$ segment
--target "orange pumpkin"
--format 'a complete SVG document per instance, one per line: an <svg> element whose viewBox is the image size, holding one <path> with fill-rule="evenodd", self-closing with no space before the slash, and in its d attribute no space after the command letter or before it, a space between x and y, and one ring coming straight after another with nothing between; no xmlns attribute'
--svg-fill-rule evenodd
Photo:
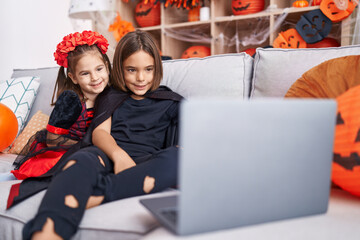
<svg viewBox="0 0 360 240"><path fill-rule="evenodd" d="M155 4L151 2L150 1L145 4L144 0L143 0L136 5L135 12L135 19L137 23L140 27L144 27L155 26L160 24L160 3Z"/></svg>
<svg viewBox="0 0 360 240"><path fill-rule="evenodd" d="M313 0L312 2L312 6L315 6L320 5L320 4L322 0Z"/></svg>
<svg viewBox="0 0 360 240"><path fill-rule="evenodd" d="M10 108L5 105L1 103L0 104L0 151L2 151L12 144L17 134L18 130L18 122L16 117L14 113Z"/></svg>
<svg viewBox="0 0 360 240"><path fill-rule="evenodd" d="M348 0L348 6L346 10L340 10L336 5L334 1L335 0L322 0L321 4L320 5L320 9L330 20L334 22L338 22L341 21L349 16L354 10L357 4L354 0Z"/></svg>
<svg viewBox="0 0 360 240"><path fill-rule="evenodd" d="M265 2L264 0L232 0L232 11L234 15L243 15L255 13L259 12L263 10L264 10Z"/></svg>
<svg viewBox="0 0 360 240"><path fill-rule="evenodd" d="M291 28L284 32L280 32L278 36L274 41L273 46L275 48L306 48L307 45L300 35L296 30L296 29Z"/></svg>
<svg viewBox="0 0 360 240"><path fill-rule="evenodd" d="M309 6L309 5L308 1L304 0L297 0L299 1L295 1L292 6L295 7L300 8Z"/></svg>
<svg viewBox="0 0 360 240"><path fill-rule="evenodd" d="M338 41L332 38L324 38L324 39L316 43L310 44L308 42L307 47L308 48L320 48L335 47L339 47L340 45Z"/></svg>
<svg viewBox="0 0 360 240"><path fill-rule="evenodd" d="M211 54L211 50L209 47L205 46L194 46L190 47L184 51L181 57L182 58L184 59L197 57L200 58L201 58L212 55Z"/></svg>
<svg viewBox="0 0 360 240"><path fill-rule="evenodd" d="M332 170L332 181L341 188L355 195L360 196L360 121L360 85L359 85L350 89L336 98L338 106L337 123L335 132L334 151L334 156Z"/></svg>
<svg viewBox="0 0 360 240"><path fill-rule="evenodd" d="M188 21L191 22L195 21L199 21L200 17L200 6L196 7L195 7L189 10L188 15Z"/></svg>

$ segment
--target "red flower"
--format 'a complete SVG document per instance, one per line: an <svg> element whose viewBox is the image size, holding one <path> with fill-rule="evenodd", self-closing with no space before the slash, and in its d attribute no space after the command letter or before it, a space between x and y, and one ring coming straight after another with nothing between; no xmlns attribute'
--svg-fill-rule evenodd
<svg viewBox="0 0 360 240"><path fill-rule="evenodd" d="M91 46L95 44L96 44L104 55L107 51L109 45L108 42L103 36L96 32L90 31L83 31L82 33L76 32L68 35L64 37L62 42L60 42L57 46L57 48L54 54L55 60L59 65L64 67L66 68L68 67L68 63L67 59L68 53L72 51L78 46L87 44L87 45Z"/></svg>

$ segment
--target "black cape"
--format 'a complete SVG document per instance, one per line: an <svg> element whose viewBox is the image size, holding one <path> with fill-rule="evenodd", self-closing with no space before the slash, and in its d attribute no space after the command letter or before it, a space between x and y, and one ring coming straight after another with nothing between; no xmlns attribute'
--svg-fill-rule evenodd
<svg viewBox="0 0 360 240"><path fill-rule="evenodd" d="M112 115L115 110L130 96L130 93L117 90L111 87L107 87L96 99L94 117L83 139L68 150L57 163L54 167L44 174L38 177L28 178L21 182L22 183L15 184L11 187L7 204L7 209L17 204L31 196L47 188L52 178L67 162L70 155L82 148L92 145L92 140L91 138L93 130ZM167 86L160 86L157 90L146 93L145 97L156 99L179 101L183 100L182 96L172 91ZM167 131L165 148L177 144L177 120L174 120Z"/></svg>

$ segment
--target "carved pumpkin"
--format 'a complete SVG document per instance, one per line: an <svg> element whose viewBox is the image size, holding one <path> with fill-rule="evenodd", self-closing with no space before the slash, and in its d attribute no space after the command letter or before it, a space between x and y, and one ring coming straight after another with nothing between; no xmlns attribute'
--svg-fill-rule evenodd
<svg viewBox="0 0 360 240"><path fill-rule="evenodd" d="M306 48L307 45L300 35L296 30L296 29L291 28L284 32L280 32L278 36L274 41L273 46L275 48Z"/></svg>
<svg viewBox="0 0 360 240"><path fill-rule="evenodd" d="M320 48L335 47L339 47L340 45L338 41L332 38L324 38L324 39L316 43L312 44L307 44L307 48Z"/></svg>
<svg viewBox="0 0 360 240"><path fill-rule="evenodd" d="M160 3L155 4L155 5L149 1L145 5L144 0L143 0L136 5L135 12L135 19L137 23L140 27L144 27L155 26L160 24Z"/></svg>
<svg viewBox="0 0 360 240"><path fill-rule="evenodd" d="M312 6L315 6L320 5L320 4L322 0L313 0L312 2Z"/></svg>
<svg viewBox="0 0 360 240"><path fill-rule="evenodd" d="M188 15L188 21L191 22L195 21L199 21L200 17L200 5L199 7L195 7L189 10Z"/></svg>
<svg viewBox="0 0 360 240"><path fill-rule="evenodd" d="M308 1L304 0L297 0L299 1L295 1L292 5L294 7L300 8L305 7L307 7L309 5Z"/></svg>
<svg viewBox="0 0 360 240"><path fill-rule="evenodd" d="M265 2L264 0L232 0L232 11L234 15L243 15L255 13L259 12L263 10L264 10Z"/></svg>
<svg viewBox="0 0 360 240"><path fill-rule="evenodd" d="M16 117L14 113L10 108L5 105L1 103L0 104L0 151L1 151L8 147L14 140L17 134L18 130L18 122Z"/></svg>
<svg viewBox="0 0 360 240"><path fill-rule="evenodd" d="M321 12L321 10L317 9L306 13L302 15L300 19L297 23L296 26L296 30L307 43L313 43L318 42L325 38L330 32L332 27L332 21Z"/></svg>
<svg viewBox="0 0 360 240"><path fill-rule="evenodd" d="M192 58L196 57L201 58L212 55L211 54L211 50L209 47L203 46L192 46L185 50L182 55L181 58L185 59L188 58Z"/></svg>
<svg viewBox="0 0 360 240"><path fill-rule="evenodd" d="M340 10L336 5L334 1L335 0L322 0L321 4L320 5L320 9L330 20L334 22L338 22L341 21L349 16L354 10L357 4L354 0L348 0L348 6L346 10Z"/></svg>
<svg viewBox="0 0 360 240"><path fill-rule="evenodd" d="M334 156L332 170L332 181L341 188L355 195L360 196L360 121L360 86L357 86L350 89L338 97L337 98L338 109L336 129L335 131L334 152Z"/></svg>

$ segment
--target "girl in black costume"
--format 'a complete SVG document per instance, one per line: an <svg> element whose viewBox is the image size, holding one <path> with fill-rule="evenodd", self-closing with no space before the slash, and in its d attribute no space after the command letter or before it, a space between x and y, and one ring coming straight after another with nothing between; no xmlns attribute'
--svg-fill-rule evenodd
<svg viewBox="0 0 360 240"><path fill-rule="evenodd" d="M139 195L161 191L177 184L177 166L178 154L176 131L178 120L179 103L182 97L163 86L159 86L162 76L162 65L159 51L154 41L148 33L138 30L124 36L118 44L114 56L112 77L114 82L113 87L107 88L98 97L96 101L94 118L90 126L94 146L84 147L68 157L50 184L35 218L26 224L23 230L23 239L68 239L75 234L86 208L96 206L102 203ZM83 142L90 141L86 135Z"/></svg>

